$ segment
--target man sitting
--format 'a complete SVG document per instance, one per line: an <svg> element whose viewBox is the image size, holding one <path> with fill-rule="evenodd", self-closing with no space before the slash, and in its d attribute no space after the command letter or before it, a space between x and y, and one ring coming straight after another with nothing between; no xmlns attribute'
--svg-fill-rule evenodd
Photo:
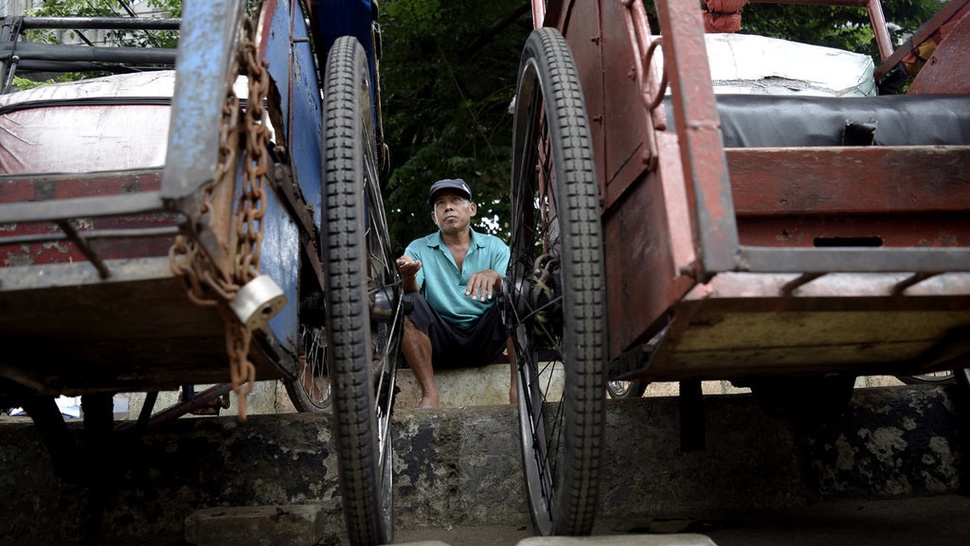
<svg viewBox="0 0 970 546"><path fill-rule="evenodd" d="M472 230L469 224L478 211L469 185L462 179L446 179L435 182L430 189L429 202L432 206L432 219L439 231L411 242L396 263L403 278L404 290L411 297L414 307L410 316L405 319L402 348L422 392L419 408L434 408L439 406L439 394L434 382L434 368L483 366L492 362L507 348L512 362L510 400L515 401L515 375L513 350L496 301L510 257L509 247L499 238Z"/></svg>

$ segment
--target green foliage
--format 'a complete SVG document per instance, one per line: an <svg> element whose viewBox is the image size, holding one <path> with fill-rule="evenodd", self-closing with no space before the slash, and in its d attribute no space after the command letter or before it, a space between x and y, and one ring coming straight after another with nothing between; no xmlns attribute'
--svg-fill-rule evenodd
<svg viewBox="0 0 970 546"><path fill-rule="evenodd" d="M742 33L764 35L862 53L870 54L878 65L880 59L866 9L851 7L798 5L784 4L749 4L742 9ZM894 48L899 46L904 36L912 33L942 7L943 3L939 0L891 0L882 3L886 18L890 23L890 30Z"/></svg>
<svg viewBox="0 0 970 546"><path fill-rule="evenodd" d="M130 16L123 6L127 4L122 0L46 0L42 6L28 11L28 15L42 17L107 17ZM152 47L173 48L177 46L177 31L128 31L105 31L105 42L120 46L133 47ZM149 0L148 5L155 13L169 17L181 17L182 0ZM28 32L28 40L43 43L63 43L63 38L59 33L51 30L33 30ZM78 38L76 31L67 31L67 35L74 39Z"/></svg>
<svg viewBox="0 0 970 546"><path fill-rule="evenodd" d="M381 69L384 122L387 141L391 148L391 172L386 199L394 247L402 250L409 241L434 229L427 200L429 184L441 178L464 178L472 186L479 209L477 229L503 235L508 231L508 202L511 149L511 116L507 110L514 94L520 51L532 27L527 3L522 0L494 0L487 2L448 2L437 0L386 0L381 3L381 22L385 43Z"/></svg>
<svg viewBox="0 0 970 546"><path fill-rule="evenodd" d="M16 76L13 79L13 84L17 91L23 91L34 88L55 83L55 80L51 79L40 81L36 81Z"/></svg>

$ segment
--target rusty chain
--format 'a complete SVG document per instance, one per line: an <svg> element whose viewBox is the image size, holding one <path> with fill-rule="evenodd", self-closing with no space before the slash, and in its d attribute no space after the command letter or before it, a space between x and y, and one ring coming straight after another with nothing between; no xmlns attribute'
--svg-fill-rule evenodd
<svg viewBox="0 0 970 546"><path fill-rule="evenodd" d="M269 162L267 154L270 136L264 102L269 90L268 62L259 58L253 22L246 17L222 114L218 162L214 179L205 186L201 206L200 220L205 220L218 212L213 205L214 190L221 185L234 185L237 162L240 154L240 139L244 144L242 189L234 213L234 250L231 254L229 272L216 265L195 238L187 235L177 235L169 254L171 270L184 281L189 299L202 307L217 306L225 326L227 352L230 362L230 378L239 402L239 420L246 420L247 396L252 390L255 380L255 367L248 358L252 333L228 307L228 303L244 285L259 276L260 252L264 228L262 220L266 211L265 186ZM247 107L243 110L231 84L244 72L248 80Z"/></svg>

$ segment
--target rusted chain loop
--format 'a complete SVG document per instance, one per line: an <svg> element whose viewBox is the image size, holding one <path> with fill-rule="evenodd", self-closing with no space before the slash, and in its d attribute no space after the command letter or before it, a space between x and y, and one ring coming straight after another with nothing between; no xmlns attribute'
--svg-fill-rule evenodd
<svg viewBox="0 0 970 546"><path fill-rule="evenodd" d="M169 254L170 268L183 282L190 300L198 306L218 306L225 327L227 355L230 361L230 377L238 398L240 421L246 418L246 397L252 390L255 380L255 367L248 359L252 333L228 307L228 303L238 292L242 286L259 275L260 251L264 228L262 220L266 213L265 182L269 172L267 148L271 142L264 102L270 85L267 62L258 58L258 51L255 41L255 24L246 17L237 50L222 115L219 137L219 154L214 178L204 189L200 210L202 218L214 212L212 202L216 187L226 184L235 185L236 170L240 157L244 159L242 189L234 214L236 241L235 256L228 265L230 270L225 272L214 263L195 239L187 235L177 235ZM242 73L248 78L248 97L246 111L241 113L241 104L232 86Z"/></svg>

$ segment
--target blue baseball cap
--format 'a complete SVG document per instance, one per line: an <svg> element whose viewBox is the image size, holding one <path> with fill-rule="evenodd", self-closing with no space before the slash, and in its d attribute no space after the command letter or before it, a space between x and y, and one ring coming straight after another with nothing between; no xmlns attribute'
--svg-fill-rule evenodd
<svg viewBox="0 0 970 546"><path fill-rule="evenodd" d="M471 200L472 194L470 187L463 179L444 179L443 180L439 180L432 184L429 193L428 203L434 205L435 198L437 193L444 190L454 190L465 195L468 200Z"/></svg>

